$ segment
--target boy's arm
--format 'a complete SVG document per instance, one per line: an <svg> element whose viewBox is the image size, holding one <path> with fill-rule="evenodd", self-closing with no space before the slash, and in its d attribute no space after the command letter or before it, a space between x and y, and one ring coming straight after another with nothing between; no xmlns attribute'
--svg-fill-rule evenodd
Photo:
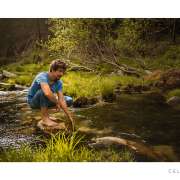
<svg viewBox="0 0 180 180"><path fill-rule="evenodd" d="M57 92L58 100L58 106L59 110L61 107L65 113L70 121L72 125L72 129L74 130L74 123L75 123L72 117L72 116L69 111L66 103L64 99L64 97L63 93L60 91Z"/></svg>
<svg viewBox="0 0 180 180"><path fill-rule="evenodd" d="M57 105L58 103L58 101L51 90L48 84L43 82L41 83L40 84L41 88L44 93L44 94L49 100L53 102Z"/></svg>

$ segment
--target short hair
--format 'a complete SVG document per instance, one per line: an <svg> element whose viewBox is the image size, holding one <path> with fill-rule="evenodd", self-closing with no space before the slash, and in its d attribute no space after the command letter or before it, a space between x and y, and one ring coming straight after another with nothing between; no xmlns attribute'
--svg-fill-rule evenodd
<svg viewBox="0 0 180 180"><path fill-rule="evenodd" d="M57 60L54 60L51 62L49 70L50 72L59 70L66 71L67 67L66 63L65 63L61 60L59 59L55 59Z"/></svg>

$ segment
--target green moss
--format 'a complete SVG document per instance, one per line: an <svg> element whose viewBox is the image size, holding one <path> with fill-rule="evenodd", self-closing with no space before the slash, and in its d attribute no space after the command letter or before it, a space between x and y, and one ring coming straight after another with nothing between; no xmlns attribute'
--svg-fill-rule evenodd
<svg viewBox="0 0 180 180"><path fill-rule="evenodd" d="M48 71L49 65L50 64L36 64L32 63L28 64L15 63L4 67L2 68L10 72L17 74L17 77L11 78L6 79L5 82L12 84L18 84L23 85L30 86L34 77L40 72L44 71Z"/></svg>
<svg viewBox="0 0 180 180"><path fill-rule="evenodd" d="M169 91L167 95L167 98L172 98L170 97L176 96L180 97L180 89L175 89L170 91Z"/></svg>
<svg viewBox="0 0 180 180"><path fill-rule="evenodd" d="M32 82L34 76L30 75L20 75L14 78L10 78L6 80L8 81L5 81L10 84L17 84L26 86L30 86Z"/></svg>
<svg viewBox="0 0 180 180"><path fill-rule="evenodd" d="M15 83L17 84L30 86L31 82L32 84L33 77L32 76L24 75L23 76L19 76L19 77L15 79Z"/></svg>

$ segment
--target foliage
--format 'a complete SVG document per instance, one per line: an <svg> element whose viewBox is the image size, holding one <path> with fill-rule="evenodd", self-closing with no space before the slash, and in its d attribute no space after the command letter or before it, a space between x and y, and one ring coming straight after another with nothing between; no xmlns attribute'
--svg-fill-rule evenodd
<svg viewBox="0 0 180 180"><path fill-rule="evenodd" d="M73 51L81 53L90 54L96 52L97 54L97 48L96 50L95 43L101 44L107 42L109 37L113 30L112 26L116 23L117 19L49 19L50 29L52 36L51 35L48 42L46 45L49 49L49 50L60 54L64 54L69 57Z"/></svg>
<svg viewBox="0 0 180 180"><path fill-rule="evenodd" d="M153 19L149 18L147 19L143 18L139 19L131 18L118 19L112 18L81 18L83 19L74 18L70 19L66 18L62 19L53 18L49 19L29 19L28 21L23 19L14 19L2 20L0 21L1 27L1 34L3 35L1 38L1 54L7 55L6 59L12 56L9 61L15 60L19 61L22 57L27 62L39 63L39 56L42 57L41 61L45 61L41 53L43 48L42 43L45 43L45 47L48 48L50 52L58 57L63 55L71 59L72 55L80 58L83 62L88 59L90 63L95 59L102 63L102 53L106 58L106 55L112 56L113 54L118 58L126 57L148 57L153 58L158 55L162 55L168 48L171 44L175 45L179 45L179 34L180 20L172 18L160 19L159 18ZM27 57L25 53L30 51L30 49L36 50ZM173 60L174 55L170 55ZM175 59L178 59L177 53ZM43 41L48 38L47 42ZM15 57L18 55L20 58ZM29 28L32 31L28 31ZM99 48L101 52L100 54Z"/></svg>
<svg viewBox="0 0 180 180"><path fill-rule="evenodd" d="M166 59L172 59L177 60L175 59L180 59L180 54L179 56L180 52L180 47L178 46L170 46L164 54L163 58Z"/></svg>
<svg viewBox="0 0 180 180"><path fill-rule="evenodd" d="M162 50L170 44L164 44L164 40L168 37L173 41L175 40L175 35L176 31L173 29L176 24L179 24L179 21L172 19L49 19L49 23L51 34L47 43L46 46L50 51L55 52L61 55L65 55L69 57L74 53L78 53L82 55L87 55L91 57L98 56L102 56L98 49L101 49L103 54L111 54L111 56L113 52L116 56L127 56L134 57L143 56L141 57L157 55L162 51L159 45L162 42L165 46L162 46Z"/></svg>
<svg viewBox="0 0 180 180"><path fill-rule="evenodd" d="M73 22L77 20L65 19L49 19L50 30L53 35L51 39L48 42L47 46L49 49L50 50L56 52L61 51L61 53L70 53L74 48L77 43L75 37L76 32L74 28L73 27L75 26L75 22Z"/></svg>

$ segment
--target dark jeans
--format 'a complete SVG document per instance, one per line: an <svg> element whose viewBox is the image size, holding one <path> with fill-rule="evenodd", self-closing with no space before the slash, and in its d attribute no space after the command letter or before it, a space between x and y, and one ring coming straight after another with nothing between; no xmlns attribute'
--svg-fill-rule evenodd
<svg viewBox="0 0 180 180"><path fill-rule="evenodd" d="M28 103L32 109L40 109L42 107L48 107L46 108L55 107L56 105L56 104L48 99L44 94L44 93L41 89L37 91L37 92L32 99L28 101ZM64 96L66 102L68 106L71 106L73 102L72 98L68 96Z"/></svg>

